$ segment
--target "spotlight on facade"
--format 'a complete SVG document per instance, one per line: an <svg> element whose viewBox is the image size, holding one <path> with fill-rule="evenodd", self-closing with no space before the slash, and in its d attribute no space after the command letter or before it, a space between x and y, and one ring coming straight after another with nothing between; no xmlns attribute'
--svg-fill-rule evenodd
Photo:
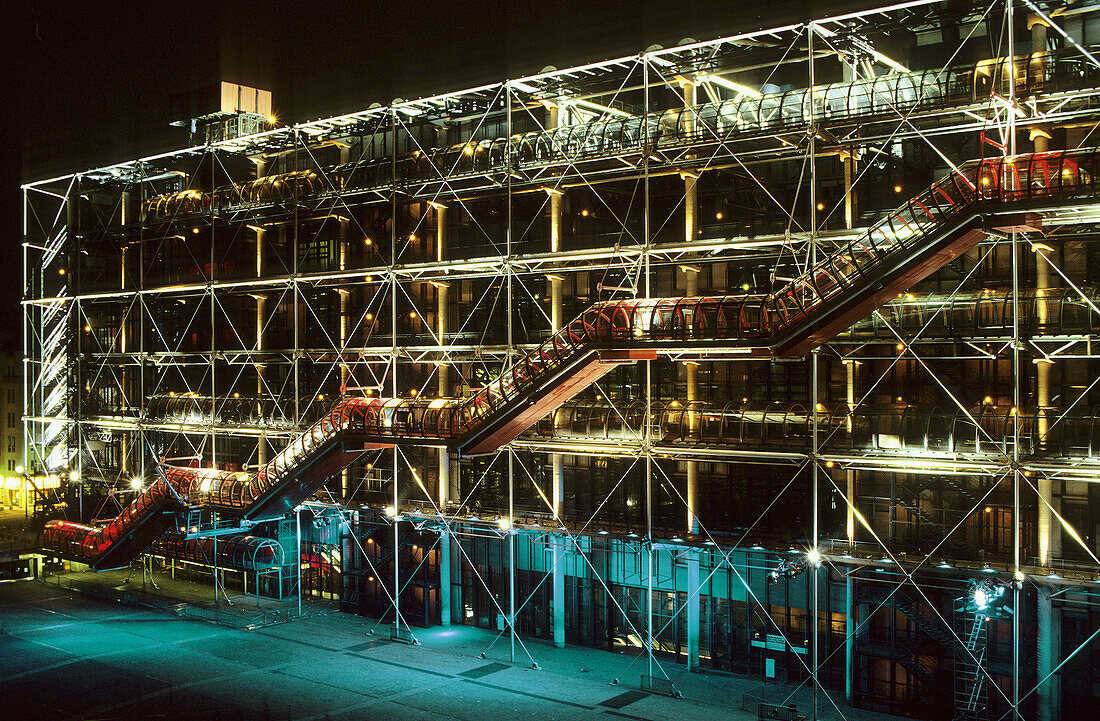
<svg viewBox="0 0 1100 721"><path fill-rule="evenodd" d="M788 579L796 577L811 567L812 565L808 557L804 557L798 559L782 561L776 568L770 571L766 577L766 584L771 585L777 583L782 579L786 578Z"/></svg>
<svg viewBox="0 0 1100 721"><path fill-rule="evenodd" d="M813 567L817 568L822 565L822 556L817 548L813 548L806 554L806 559Z"/></svg>
<svg viewBox="0 0 1100 721"><path fill-rule="evenodd" d="M1012 615L1012 609L1006 605L1008 598L1006 592L1010 583L1001 579L982 579L972 583L969 596L961 599L964 603L966 610L978 616L983 616L989 618L1006 618Z"/></svg>
<svg viewBox="0 0 1100 721"><path fill-rule="evenodd" d="M135 490L140 490L142 487L142 479L137 477L131 478L130 484L131 488Z"/></svg>

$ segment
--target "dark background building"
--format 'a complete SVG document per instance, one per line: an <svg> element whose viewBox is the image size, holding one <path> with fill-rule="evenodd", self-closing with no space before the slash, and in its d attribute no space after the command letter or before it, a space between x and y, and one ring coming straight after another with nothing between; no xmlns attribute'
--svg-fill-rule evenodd
<svg viewBox="0 0 1100 721"><path fill-rule="evenodd" d="M156 460L194 456L196 464L242 475L268 462L340 398L381 395L438 400L473 393L596 301L632 297L778 297L816 251L837 254L939 232L945 217L977 222L978 244L933 273L916 276L876 315L850 319L814 354L739 356L736 344L693 347L691 332L714 329L701 307L670 323L658 358L619 368L517 439L502 457L457 458L421 442L362 459L332 478L307 510L304 546L285 520L254 531L309 569L295 591L339 599L344 611L389 619L388 577L404 578L400 613L412 625L462 624L501 630L510 596L529 600L511 628L534 639L640 653L639 629L656 617L652 654L691 667L804 682L806 655L822 651L819 681L861 708L932 718L998 718L1016 679L1028 690L1099 625L1095 611L1097 366L1090 352L1097 270L1094 153L1018 166L994 163L1010 145L1025 153L1092 147L1098 69L1019 7L1010 31L1017 65L1006 65L1009 14L960 2L873 14L807 34L803 27L636 60L639 51L842 12L837 4L787 3L751 8L667 4L452 7L404 2L397 6L188 8L32 6L17 44L31 80L21 91L23 179L83 174L35 185L26 206L42 217L25 239L37 246L26 276L30 342L29 459L72 480L37 511L87 523L109 499L144 497ZM273 134L220 144L169 123L171 97L220 81L272 91ZM1087 646L1059 678L1022 702L1027 714L1047 718L1092 707L1097 651ZM1090 48L1097 38L1094 14L1073 5L1059 15L1073 37ZM1045 219L996 220L1020 190ZM60 324L49 299L68 287L77 311ZM623 63L533 79L544 70L622 57ZM305 122L368 109L373 102L394 110L338 122ZM458 89L522 77L505 95ZM156 558L199 558L167 540ZM761 322L748 305L724 330ZM635 429L651 417L654 444L641 444ZM456 91L434 105L396 102ZM1019 622L999 612L1006 591Z"/></svg>

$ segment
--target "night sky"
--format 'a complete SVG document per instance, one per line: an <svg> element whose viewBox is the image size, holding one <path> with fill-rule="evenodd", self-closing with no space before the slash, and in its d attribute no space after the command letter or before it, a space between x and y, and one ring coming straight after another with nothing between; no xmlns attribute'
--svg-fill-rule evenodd
<svg viewBox="0 0 1100 721"><path fill-rule="evenodd" d="M398 97L408 99L538 72L547 65L559 67L636 53L655 43L668 47L687 37L702 40L879 3L772 0L768 2L638 0L634 2L430 2L423 0L372 2L76 2L61 0L27 0L4 10L6 68L15 86L3 143L1 220L8 261L0 265L0 343L19 348L21 205L18 183L86 169L187 145L186 131L168 126L168 96L223 80L271 89L280 121L292 123L360 109Z"/></svg>

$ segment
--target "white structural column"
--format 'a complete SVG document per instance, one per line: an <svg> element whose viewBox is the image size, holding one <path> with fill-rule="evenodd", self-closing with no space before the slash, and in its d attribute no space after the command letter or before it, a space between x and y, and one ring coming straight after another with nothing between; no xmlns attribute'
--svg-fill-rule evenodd
<svg viewBox="0 0 1100 721"><path fill-rule="evenodd" d="M856 495L856 471L849 468L845 470L846 484L846 537L850 548L854 547L856 539L855 507ZM847 431L852 433L853 421L852 415L856 404L856 388L860 361L853 359L846 359L844 363L846 371L846 402L850 416L846 419Z"/></svg>
<svg viewBox="0 0 1100 721"><path fill-rule="evenodd" d="M461 595L453 592L452 571L458 567L458 547L450 532L445 530L440 533L439 546L440 593L441 625L446 626L462 622ZM438 452L438 506L444 514L451 499L458 495L457 488L452 488L451 459L447 448L441 447ZM439 344L444 346L448 327L448 283L435 282L437 304L436 315L436 331ZM447 207L441 203L433 203L436 223L436 260L442 263L447 257ZM441 358L437 367L438 396L443 399L451 395L448 362Z"/></svg>
<svg viewBox="0 0 1100 721"><path fill-rule="evenodd" d="M1060 709L1060 689L1059 676L1053 672L1059 662L1061 647L1060 639L1061 633L1060 610L1054 607L1052 595L1056 590L1052 587L1040 585L1037 591L1037 632L1036 681L1039 685L1036 692L1037 698L1037 721L1055 721L1061 718Z"/></svg>
<svg viewBox="0 0 1100 721"><path fill-rule="evenodd" d="M697 237L697 190L698 174L692 171L681 173L684 183L685 237L686 242L691 242ZM697 462L687 460L686 465L686 531L691 534L698 534L700 530L699 520L696 514L697 500ZM690 361L684 364L686 387L686 400L689 409L697 399L698 383L698 363ZM699 268L685 265L680 267L685 275L685 297L697 297L699 293L698 281ZM694 107L696 96L696 84L685 81L681 84L683 91L685 108ZM690 138L694 128L694 119L689 111L683 114L683 132ZM689 413L689 423L693 431L695 423L693 414Z"/></svg>
<svg viewBox="0 0 1100 721"><path fill-rule="evenodd" d="M856 617L857 607L855 600L855 585L854 574L848 573L845 578L846 599L845 608L846 617L845 638L845 698L851 704L854 698L855 646L858 627L858 621Z"/></svg>
<svg viewBox="0 0 1100 721"><path fill-rule="evenodd" d="M695 549L685 550L686 580L687 593L684 612L686 628L686 665L691 670L698 669L700 664L700 625L701 618L700 595L701 564L700 559L703 552Z"/></svg>
<svg viewBox="0 0 1100 721"><path fill-rule="evenodd" d="M1061 717L1059 676L1052 674L1059 661L1061 646L1060 610L1055 608L1051 595L1054 589L1040 585L1036 593L1036 663L1037 699L1036 718L1040 721L1053 721ZM1040 565L1048 565L1054 557L1060 554L1060 529L1053 521L1051 508L1056 502L1053 496L1052 482L1047 474L1040 474L1037 483L1039 495L1037 526ZM1045 297L1053 286L1048 260L1052 260L1052 247L1042 242L1036 250L1036 315L1041 329L1047 324L1050 313ZM1049 425L1047 414L1050 403L1050 375L1053 363L1044 357L1036 363L1036 402L1038 407L1037 428L1041 441L1045 440ZM1032 14L1027 20L1032 42L1032 63L1045 64L1045 53L1047 41L1047 24L1040 18ZM1048 151L1051 138L1050 128L1043 126L1029 128L1029 136L1035 152Z"/></svg>
<svg viewBox="0 0 1100 721"><path fill-rule="evenodd" d="M551 533L552 613L553 643L558 648L565 647L565 580L566 536L559 533ZM555 188L549 191L550 227L550 253L558 253L562 250L561 243L564 191ZM564 497L564 471L562 454L550 454L551 468L551 501L555 518L561 519ZM551 334L558 332L562 326L563 305L562 296L563 277L552 273L548 278L550 285ZM549 105L547 127L552 130L558 126L559 108L555 105ZM560 413L554 412L554 423L556 428L560 420Z"/></svg>
<svg viewBox="0 0 1100 721"><path fill-rule="evenodd" d="M686 469L686 531L690 534L700 534L700 522L697 514L698 498L697 462L688 459L685 463ZM694 432L697 422L692 406L698 399L698 361L687 361L682 364L685 372L686 401L689 412L689 432ZM685 297L694 297L699 295L698 283L699 269L691 266L680 266L685 275ZM685 178L685 183L694 183L694 178Z"/></svg>
<svg viewBox="0 0 1100 721"><path fill-rule="evenodd" d="M853 228L855 216L858 211L856 193L853 187L853 180L857 175L856 154L856 145L847 145L840 150L840 158L843 162L844 180L844 200L845 226L848 230ZM856 74L853 66L847 62L842 62L842 74L843 82L851 82L855 80Z"/></svg>
<svg viewBox="0 0 1100 721"><path fill-rule="evenodd" d="M695 550L686 551L686 606L684 610L686 630L686 663L689 669L698 669L700 656L700 552ZM697 187L698 175L692 172L682 173L684 184L685 221L685 240L690 243L697 238L698 218ZM700 522L697 514L698 502L698 463L690 459L686 464L686 531L690 534L700 534ZM690 110L683 114L683 131L686 137L691 137L694 129L694 119L690 109L696 104L696 84L683 81L684 106ZM698 398L698 363L691 361L685 364L686 400L690 412ZM699 295L699 268L691 266L682 266L685 277L685 297L695 297ZM696 423L694 413L689 412L689 430L694 431Z"/></svg>
<svg viewBox="0 0 1100 721"><path fill-rule="evenodd" d="M561 533L552 533L551 537L552 569L552 612L553 642L555 647L561 648L565 646L565 590L566 536ZM552 502L554 506L554 515L560 518L564 497L563 467L560 454L555 454L556 462L552 464Z"/></svg>
<svg viewBox="0 0 1100 721"><path fill-rule="evenodd" d="M846 618L845 635L845 695L850 704L853 700L853 694L855 663L855 645L858 632L856 612L854 573L846 576L845 593ZM856 536L855 510L856 492L856 471L846 467L845 471L846 485L846 537L850 552L854 547ZM848 433L852 432L853 420L852 415L856 401L856 389L859 361L847 358L844 362L846 370L846 399L849 415L846 421Z"/></svg>
<svg viewBox="0 0 1100 721"><path fill-rule="evenodd" d="M1053 483L1048 474L1041 474L1037 481L1039 496L1037 526L1040 565L1046 566L1060 551L1060 535L1058 525L1053 522L1052 507L1057 508L1057 502L1053 495ZM1036 297L1035 310L1041 333L1050 333L1045 327L1050 317L1050 309L1045 297L1054 286L1049 262L1052 258L1051 240L1036 245ZM1036 377L1037 429L1041 442L1045 442L1049 424L1048 414L1050 405L1050 378L1053 362L1045 357L1036 360ZM1047 152L1051 136L1049 129L1042 126L1029 128L1029 136L1036 152ZM1040 22L1032 24L1033 44L1037 35L1041 37L1040 45L1045 45L1045 25Z"/></svg>

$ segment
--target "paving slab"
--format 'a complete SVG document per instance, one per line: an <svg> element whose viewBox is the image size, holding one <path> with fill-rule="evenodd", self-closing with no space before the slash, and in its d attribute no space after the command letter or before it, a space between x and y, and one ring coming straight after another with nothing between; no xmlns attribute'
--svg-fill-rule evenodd
<svg viewBox="0 0 1100 721"><path fill-rule="evenodd" d="M170 644L117 654L101 660L109 666L130 671L139 670L146 675L176 686L204 681L213 678L245 674L255 669L250 665L216 657L180 646Z"/></svg>
<svg viewBox="0 0 1100 721"><path fill-rule="evenodd" d="M281 667L277 670L277 674L304 679L316 680L320 683L366 696L379 698L397 695L413 689L433 688L442 683L450 682L450 677L442 678L411 666L395 666L359 656L342 654L300 661L292 665Z"/></svg>
<svg viewBox="0 0 1100 721"><path fill-rule="evenodd" d="M141 674L119 669L95 660L83 660L60 666L43 669L30 675L23 676L4 682L5 697L28 697L40 704L59 711L77 715L99 707L115 703L120 697L141 696L160 690L171 688L171 684Z"/></svg>
<svg viewBox="0 0 1100 721"><path fill-rule="evenodd" d="M248 632L227 631L221 634L179 642L179 645L214 656L259 668L266 668L286 664L293 664L301 658L302 650L300 646L275 638L258 636L246 633Z"/></svg>
<svg viewBox="0 0 1100 721"><path fill-rule="evenodd" d="M13 635L0 635L0 659L3 659L0 672L0 682L7 678L45 667L74 660L78 657L70 652L55 648L46 646Z"/></svg>
<svg viewBox="0 0 1100 721"><path fill-rule="evenodd" d="M809 710L809 689L772 684L765 688L757 678L693 672L664 658L656 661L686 698L677 699L640 692L638 680L647 666L646 658L574 646L560 650L543 641L524 639L524 646L542 667L535 671L519 643L512 663L509 637L471 627L414 629L423 645L411 646L389 640L387 625L352 615L331 613L331 604L305 605L306 618L250 631L237 630L174 614L170 607L155 609L99 600L38 583L0 584L0 687L12 702L1 709L0 718L117 721L148 719L220 721L322 721L364 719L514 721L525 719L636 719L652 721L746 721L755 718L755 709L739 710L743 693L766 691L769 697L792 698L802 712ZM884 721L895 718L842 706L847 721ZM823 699L821 719L841 718Z"/></svg>

